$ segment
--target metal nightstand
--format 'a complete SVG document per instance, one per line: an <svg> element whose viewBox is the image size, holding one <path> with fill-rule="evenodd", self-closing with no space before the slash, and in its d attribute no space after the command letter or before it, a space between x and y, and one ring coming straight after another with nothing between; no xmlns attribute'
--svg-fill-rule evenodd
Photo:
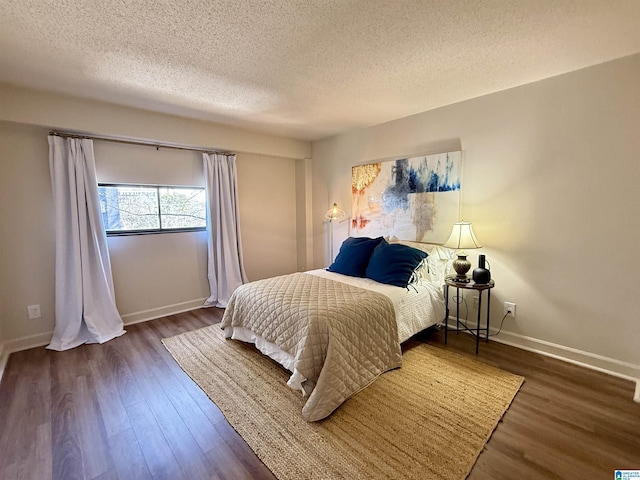
<svg viewBox="0 0 640 480"><path fill-rule="evenodd" d="M487 284L478 284L471 280L468 282L462 282L456 281L456 275L445 276L445 344L447 343L449 310L449 288L452 287L456 288L456 294L459 298L459 290L462 289L478 291L478 309L477 324L475 329L467 327L463 322L461 330L471 332L476 338L476 355L478 353L481 330L483 332L485 341L488 342L489 338L490 312L491 289L495 286L494 280L490 280ZM481 328L482 302L482 296L485 291L487 292L486 325ZM460 332L460 327L459 308L456 308L456 332Z"/></svg>

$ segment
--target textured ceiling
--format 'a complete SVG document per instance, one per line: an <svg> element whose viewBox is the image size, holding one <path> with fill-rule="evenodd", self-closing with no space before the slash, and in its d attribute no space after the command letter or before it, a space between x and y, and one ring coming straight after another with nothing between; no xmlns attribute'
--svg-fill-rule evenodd
<svg viewBox="0 0 640 480"><path fill-rule="evenodd" d="M358 127L368 126L640 52L640 0L181 0L0 0L0 82L77 95L308 140L318 139Z"/></svg>

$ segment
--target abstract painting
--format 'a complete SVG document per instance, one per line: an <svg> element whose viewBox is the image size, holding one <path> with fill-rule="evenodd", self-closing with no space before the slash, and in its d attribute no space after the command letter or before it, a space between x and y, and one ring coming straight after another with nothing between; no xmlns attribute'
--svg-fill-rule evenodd
<svg viewBox="0 0 640 480"><path fill-rule="evenodd" d="M395 236L402 240L430 243L444 243L450 234L452 225L458 220L460 196L461 151L393 160L352 167L352 233L356 236L367 236L372 237L388 235Z"/></svg>

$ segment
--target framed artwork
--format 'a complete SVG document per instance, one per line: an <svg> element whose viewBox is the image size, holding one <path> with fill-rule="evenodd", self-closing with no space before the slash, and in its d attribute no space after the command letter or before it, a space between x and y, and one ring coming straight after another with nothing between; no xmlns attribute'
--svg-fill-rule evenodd
<svg viewBox="0 0 640 480"><path fill-rule="evenodd" d="M356 236L367 236L371 237L393 235L402 240L430 243L444 243L450 234L452 226L458 219L460 198L461 150L439 154L398 159L352 167L352 234Z"/></svg>

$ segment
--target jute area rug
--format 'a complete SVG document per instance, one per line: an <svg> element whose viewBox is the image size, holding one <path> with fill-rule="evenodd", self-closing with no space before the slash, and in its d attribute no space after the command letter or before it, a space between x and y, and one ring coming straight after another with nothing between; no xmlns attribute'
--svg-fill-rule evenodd
<svg viewBox="0 0 640 480"><path fill-rule="evenodd" d="M522 378L441 348L420 344L404 351L402 368L385 373L372 384L348 400L328 418L319 422L309 423L300 418L305 398L285 385L290 373L252 347L239 341L225 340L219 325L215 325L162 340L164 344L184 371L203 389L256 454L278 479L465 479L480 453L523 382Z"/></svg>

